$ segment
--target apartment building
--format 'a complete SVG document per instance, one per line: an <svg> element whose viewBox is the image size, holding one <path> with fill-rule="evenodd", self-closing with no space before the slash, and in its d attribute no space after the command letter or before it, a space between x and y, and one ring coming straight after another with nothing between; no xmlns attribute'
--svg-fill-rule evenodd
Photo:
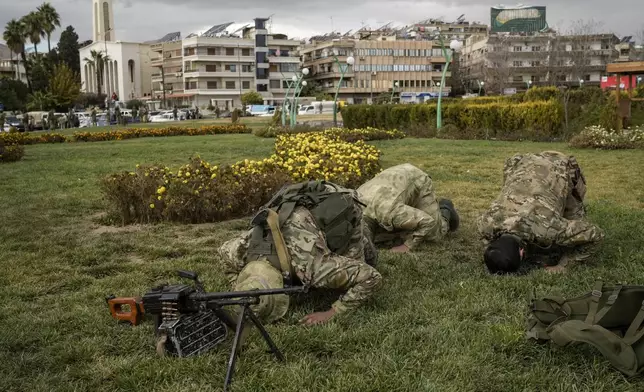
<svg viewBox="0 0 644 392"><path fill-rule="evenodd" d="M168 34L162 38L150 44L152 73L151 74L151 91L149 95L153 100L164 102L166 107L182 106L189 103L189 97L184 92L183 69L183 49L180 31Z"/></svg>
<svg viewBox="0 0 644 392"><path fill-rule="evenodd" d="M445 58L439 45L429 40L421 40L401 39L395 35L390 36L379 36L375 39L361 39L342 37L320 42L313 40L311 44L300 48L303 66L310 69L309 79L315 81L324 93L335 94L342 73L335 60L336 56L342 66L346 66L347 58L351 56L355 59L354 65L348 68L339 91L339 99L352 103L370 103L391 93L393 88L402 102L422 102L438 95L442 70L445 65ZM451 89L447 87L442 91L447 95ZM446 76L451 76L449 71Z"/></svg>
<svg viewBox="0 0 644 392"><path fill-rule="evenodd" d="M500 33L487 36L472 36L467 39L460 61L465 87L471 91L477 92L482 81L487 92L511 94L538 85L565 85L571 87L577 87L581 85L599 85L607 64L616 60L620 56L616 46L621 42L614 34L574 35L559 35L555 33L517 34Z"/></svg>
<svg viewBox="0 0 644 392"><path fill-rule="evenodd" d="M269 34L265 25L266 19L259 19L254 20L254 26L244 26L240 35L224 34L225 30L230 24L215 26L206 33L187 37L182 41L184 94L193 105L204 106L210 103L223 109L229 109L241 106L241 95L254 90L260 93L267 104L280 104L284 99L287 87L285 80L291 78L299 67L299 58L297 52L300 41L290 40L282 34Z"/></svg>
<svg viewBox="0 0 644 392"><path fill-rule="evenodd" d="M447 22L437 19L429 19L418 22L411 26L409 30L411 37L415 37L427 39L431 39L431 35L438 31L449 40L456 39L463 41L473 35L487 34L489 27L485 24L478 22L471 22L465 21L463 15L460 18L453 22Z"/></svg>
<svg viewBox="0 0 644 392"><path fill-rule="evenodd" d="M6 45L0 43L0 79L4 77L21 80L26 82L26 75L24 67L19 58L19 55L12 53Z"/></svg>

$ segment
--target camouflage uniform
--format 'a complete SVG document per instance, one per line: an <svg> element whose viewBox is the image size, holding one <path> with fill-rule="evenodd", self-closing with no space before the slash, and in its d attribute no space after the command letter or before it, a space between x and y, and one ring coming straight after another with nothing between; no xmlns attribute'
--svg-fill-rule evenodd
<svg viewBox="0 0 644 392"><path fill-rule="evenodd" d="M435 195L431 178L420 169L410 164L402 164L384 170L371 180L359 187L358 192L363 203L367 205L364 211L365 220L370 227L375 243L380 244L398 242L402 241L412 250L425 241L439 241L448 231L448 221L441 215L438 202Z"/></svg>
<svg viewBox="0 0 644 392"><path fill-rule="evenodd" d="M314 288L342 289L348 291L333 304L333 308L339 313L349 311L358 307L375 293L381 284L382 278L378 271L363 261L362 240L362 228L361 223L357 226L351 241L352 245L343 255L332 253L327 246L324 234L317 226L313 217L307 208L298 206L284 223L281 230L290 256L294 273L302 283ZM238 275L247 263L246 252L252 231L252 229L238 238L228 241L218 250L223 261L225 273L231 284L235 283Z"/></svg>
<svg viewBox="0 0 644 392"><path fill-rule="evenodd" d="M485 240L491 241L503 234L512 234L519 238L530 254L530 248L547 252L553 248L560 249L561 265L565 265L568 259L583 260L589 256L592 247L604 239L604 233L600 228L585 220L585 210L583 202L586 191L586 181L575 158L555 151L547 151L537 154L516 155L506 160L504 167L504 181L500 196L493 202L489 210L480 217L477 222L479 232Z"/></svg>

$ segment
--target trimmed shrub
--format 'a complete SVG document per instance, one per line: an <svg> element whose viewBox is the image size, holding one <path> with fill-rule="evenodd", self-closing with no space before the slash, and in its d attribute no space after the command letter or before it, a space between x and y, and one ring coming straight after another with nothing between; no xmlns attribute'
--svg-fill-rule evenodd
<svg viewBox="0 0 644 392"><path fill-rule="evenodd" d="M0 141L0 163L5 163L18 161L22 159L24 155L24 147L20 145L4 145Z"/></svg>
<svg viewBox="0 0 644 392"><path fill-rule="evenodd" d="M592 126L585 129L579 134L572 138L569 146L577 148L616 149L627 149L644 148L644 128L640 127L626 129L618 131L600 126Z"/></svg>
<svg viewBox="0 0 644 392"><path fill-rule="evenodd" d="M470 104L461 102L457 103L450 103L443 106L443 125L452 124L462 131L473 130L476 135L462 134L465 139L474 138L484 130L494 130L488 137L506 140L525 138L536 140L551 140L561 138L561 125L563 121L563 111L561 105L554 100L517 103L498 103ZM412 104L408 105L351 105L346 108L343 119L348 128L357 128L372 127L384 129L399 129L408 130L429 129L436 124L437 105L433 104Z"/></svg>
<svg viewBox="0 0 644 392"><path fill-rule="evenodd" d="M334 128L327 129L318 127L312 127L305 125L296 125L294 128L270 127L259 130L253 131L254 135L260 137L276 137L280 135L285 135L307 133L321 133L328 136L335 136L345 141L352 142L359 140L369 141L376 140L383 140L400 139L405 137L405 133L397 130L385 130L367 127L363 129L356 129Z"/></svg>
<svg viewBox="0 0 644 392"><path fill-rule="evenodd" d="M271 157L260 160L245 160L232 165L220 167L211 165L197 157L175 171L161 165L137 166L136 171L113 174L101 180L101 188L112 211L118 215L123 224L156 222L164 220L190 223L213 222L249 215L269 200L272 195L284 185L293 182L324 179L341 185L356 188L382 170L379 163L380 152L376 147L366 144L361 140L354 143L344 141L331 130L327 133L305 133L276 136L275 152Z"/></svg>

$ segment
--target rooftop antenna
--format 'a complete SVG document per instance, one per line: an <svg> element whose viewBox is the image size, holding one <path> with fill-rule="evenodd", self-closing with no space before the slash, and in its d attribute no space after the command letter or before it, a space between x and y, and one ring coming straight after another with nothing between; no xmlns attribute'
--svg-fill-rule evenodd
<svg viewBox="0 0 644 392"><path fill-rule="evenodd" d="M268 33L271 34L272 34L273 20L273 16L276 14L272 14L268 16L269 23L268 26Z"/></svg>
<svg viewBox="0 0 644 392"><path fill-rule="evenodd" d="M333 16L330 16L330 18L332 26L331 33L334 33L334 29Z"/></svg>

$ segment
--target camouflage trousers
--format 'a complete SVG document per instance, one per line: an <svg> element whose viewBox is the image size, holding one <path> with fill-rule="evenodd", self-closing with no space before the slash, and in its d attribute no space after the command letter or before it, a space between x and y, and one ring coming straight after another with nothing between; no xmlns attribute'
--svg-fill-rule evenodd
<svg viewBox="0 0 644 392"><path fill-rule="evenodd" d="M341 255L333 253L328 248L324 234L317 226L313 217L307 209L302 207L296 207L292 214L283 224L282 232L290 258L293 272L302 283L314 288L339 289L349 290L334 305L336 311L342 312L356 307L374 292L381 284L381 276L375 269L364 262L362 224L352 236L351 245L348 251ZM226 276L231 284L235 283L238 275L247 263L245 256L252 231L248 231L238 238L226 242L219 250Z"/></svg>

